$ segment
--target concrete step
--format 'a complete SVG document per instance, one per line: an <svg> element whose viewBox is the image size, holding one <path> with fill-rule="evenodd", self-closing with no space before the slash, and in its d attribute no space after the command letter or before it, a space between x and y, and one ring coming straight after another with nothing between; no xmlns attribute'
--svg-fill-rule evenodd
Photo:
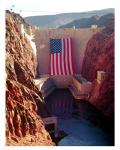
<svg viewBox="0 0 120 150"><path fill-rule="evenodd" d="M82 94L84 93L80 93L80 91L78 91L74 85L71 85L68 87L72 94L75 98L76 99L88 99L89 98L89 94L87 93Z"/></svg>

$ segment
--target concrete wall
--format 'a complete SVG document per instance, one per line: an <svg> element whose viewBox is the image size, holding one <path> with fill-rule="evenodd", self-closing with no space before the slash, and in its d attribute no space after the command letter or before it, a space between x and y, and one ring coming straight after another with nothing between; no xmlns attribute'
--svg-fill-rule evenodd
<svg viewBox="0 0 120 150"><path fill-rule="evenodd" d="M61 38L72 37L73 41L72 46L73 44L74 56L75 72L76 74L80 74L81 72L81 68L83 59L86 46L86 45L88 41L99 29L94 30L94 32L91 28L88 28L84 29L42 29L36 30L35 35L35 41L37 50L38 68L39 75L49 74L50 57L49 46L49 39L52 38Z"/></svg>
<svg viewBox="0 0 120 150"><path fill-rule="evenodd" d="M67 75L61 75L59 76L52 76L53 81L57 88L64 88L62 87L67 88L68 88L69 84L70 86L72 82L72 78L74 78L70 75L65 76Z"/></svg>

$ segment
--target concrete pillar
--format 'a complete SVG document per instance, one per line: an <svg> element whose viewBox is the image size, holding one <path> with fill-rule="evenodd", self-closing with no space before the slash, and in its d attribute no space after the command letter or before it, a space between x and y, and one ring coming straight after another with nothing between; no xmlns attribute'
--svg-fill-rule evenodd
<svg viewBox="0 0 120 150"><path fill-rule="evenodd" d="M105 72L100 70L98 71L97 72L97 79L100 83L101 82L104 80L105 76Z"/></svg>

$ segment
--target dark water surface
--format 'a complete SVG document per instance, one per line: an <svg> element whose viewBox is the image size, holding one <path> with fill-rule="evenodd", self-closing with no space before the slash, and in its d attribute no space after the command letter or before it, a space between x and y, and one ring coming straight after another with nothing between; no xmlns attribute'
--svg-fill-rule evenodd
<svg viewBox="0 0 120 150"><path fill-rule="evenodd" d="M65 131L64 132L68 135L59 141L58 145L61 146L110 146L114 145L114 120L113 118L109 118L105 116L92 105L84 100L75 100L69 90L65 89L56 89L52 94L45 99L46 105L48 109L51 114L51 116L57 116L58 118L58 124L59 130Z"/></svg>

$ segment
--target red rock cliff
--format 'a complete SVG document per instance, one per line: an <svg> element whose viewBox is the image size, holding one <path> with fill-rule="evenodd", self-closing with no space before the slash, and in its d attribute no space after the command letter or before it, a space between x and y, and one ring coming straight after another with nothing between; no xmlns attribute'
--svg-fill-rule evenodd
<svg viewBox="0 0 120 150"><path fill-rule="evenodd" d="M35 76L35 58L33 54L33 51L27 38L21 34L19 29L18 27L19 23L15 17L9 12L7 12L6 15L6 145L44 145L48 146L50 145L54 145L52 141L50 136L44 127L43 122L40 116L47 116L47 112L45 108L44 104L42 100L41 95L35 85L33 80Z"/></svg>
<svg viewBox="0 0 120 150"><path fill-rule="evenodd" d="M88 100L93 104L105 114L111 116L114 114L114 24L112 19L111 23L107 24L109 25L99 33L98 33L92 37L89 41L87 45L84 59L82 67L82 75L88 79L88 80L93 82L93 87L90 99ZM101 84L96 80L98 70L102 70L106 72L106 74L105 78Z"/></svg>

